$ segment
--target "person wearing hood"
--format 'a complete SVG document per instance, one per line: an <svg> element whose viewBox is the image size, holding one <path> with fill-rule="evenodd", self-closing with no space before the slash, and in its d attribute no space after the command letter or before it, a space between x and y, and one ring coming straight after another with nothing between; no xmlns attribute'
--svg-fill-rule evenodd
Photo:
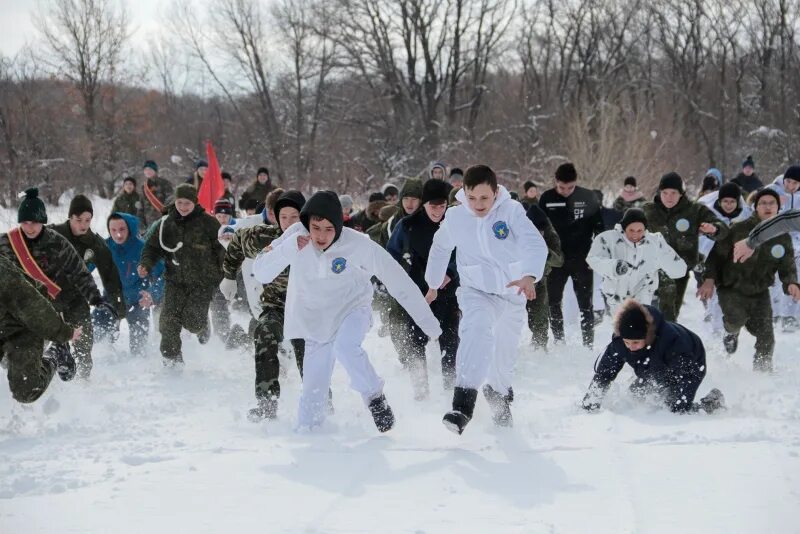
<svg viewBox="0 0 800 534"><path fill-rule="evenodd" d="M755 166L754 161L751 155L748 155L742 163L742 170L731 182L736 183L742 190L747 195L765 186L755 173Z"/></svg>
<svg viewBox="0 0 800 534"><path fill-rule="evenodd" d="M421 204L421 200L423 192L423 183L418 179L408 177L399 193L399 201L394 205L387 205L382 208L379 213L380 224L373 225L367 233L375 241L385 249L396 226L401 219L417 211Z"/></svg>
<svg viewBox="0 0 800 534"><path fill-rule="evenodd" d="M733 244L748 235L753 228L777 215L780 207L780 197L774 190L763 188L757 192L754 204L755 212L749 219L732 224L728 237L716 244L705 265L704 281L698 290L698 296L704 300L710 299L716 287L723 316L723 324L725 331L724 346L729 355L737 351L739 332L743 326L756 338L753 366L754 370L771 372L773 367L774 335L772 317L772 308L769 290L777 272L784 292L796 301L800 299L800 287L798 283L792 243L790 237L785 235L776 237L769 241L746 263L733 262Z"/></svg>
<svg viewBox="0 0 800 534"><path fill-rule="evenodd" d="M436 179L444 181L447 175L447 171L446 164L438 161L432 164L429 170L428 177L430 179Z"/></svg>
<svg viewBox="0 0 800 534"><path fill-rule="evenodd" d="M279 351L283 338L286 297L289 275L288 267L270 283L262 285L260 296L261 312L252 330L255 343L255 394L257 406L249 411L248 418L254 422L277 417L278 403L281 393ZM232 300L237 293L236 277L246 259L253 260L288 228L300 220L300 213L305 203L305 198L299 191L290 190L282 193L273 206L278 225L260 224L237 230L227 248L223 265L224 278L219 288L228 300ZM297 366L302 378L305 343L302 338L290 339ZM250 277L253 271L248 271Z"/></svg>
<svg viewBox="0 0 800 534"><path fill-rule="evenodd" d="M623 215L627 209L634 208L641 208L646 201L638 186L636 178L632 176L629 176L624 179L623 187L618 196L615 200L613 205L613 209Z"/></svg>
<svg viewBox="0 0 800 534"><path fill-rule="evenodd" d="M686 264L666 242L661 234L646 231L647 220L643 210L636 208L630 208L624 214L620 223L613 229L603 232L595 238L587 258L588 265L602 277L601 290L612 313L626 300L632 298L643 304L651 304L659 281L659 269L672 279L682 278L686 273Z"/></svg>
<svg viewBox="0 0 800 534"><path fill-rule="evenodd" d="M450 210L434 235L425 270L425 279L428 289L426 299L429 303L437 300L438 292L453 282L447 272L451 267L451 254L455 248L459 286L457 298L461 316L459 330L460 339L456 357L456 377L451 410L444 415L443 422L449 430L461 434L473 416L478 390L484 383L483 392L492 409L494 422L499 426L512 426L510 404L513 400L512 377L519 341L526 318L526 302L535 298L535 284L543 275L548 252L546 243L526 214L521 204L511 198L505 187L498 185L494 171L486 165L474 165L467 170L464 177L464 189L456 195L462 204Z"/></svg>
<svg viewBox="0 0 800 534"><path fill-rule="evenodd" d="M586 257L591 247L594 236L605 230L603 219L602 206L595 192L577 185L578 175L573 163L564 163L557 168L555 174L555 187L542 193L539 204L550 220L559 236L564 257L564 263L562 267L552 269L548 278L548 292L551 328L556 342L563 342L565 338L562 305L564 290L567 280L571 277L581 316L582 341L585 347L592 347L594 339L594 312L593 308L594 276L586 261Z"/></svg>
<svg viewBox="0 0 800 534"><path fill-rule="evenodd" d="M699 199L709 194L719 190L723 184L722 172L715 168L710 168L707 172L703 179L700 192L698 199Z"/></svg>
<svg viewBox="0 0 800 534"><path fill-rule="evenodd" d="M371 194L368 199L368 204L366 208L352 216L348 222L348 227L361 233L365 233L374 225L380 223L379 216L380 210L387 205L387 203L382 193L378 192Z"/></svg>
<svg viewBox="0 0 800 534"><path fill-rule="evenodd" d="M548 249L548 255L542 278L535 283L536 298L527 302L528 326L532 333L532 343L535 348L541 350L547 350L549 326L549 305L547 289L547 278L553 268L563 267L564 255L561 249L560 239L552 224L542 209L534 201L526 211L526 215L541 234L544 239Z"/></svg>
<svg viewBox="0 0 800 534"><path fill-rule="evenodd" d="M702 410L710 414L725 407L724 397L718 389L713 389L696 404L694 399L706 373L706 355L702 340L695 333L678 323L666 321L660 311L655 307L638 302L634 299L628 299L620 307L614 319L614 330L611 341L595 363L595 373L582 403L584 409L591 412L599 410L608 389L626 363L634 370L635 378L629 388L635 397L643 399L650 395L660 399L669 410L675 413L691 413Z"/></svg>
<svg viewBox="0 0 800 534"><path fill-rule="evenodd" d="M300 221L291 226L271 244L271 250L261 253L255 261L254 272L260 283L268 284L290 266L283 336L290 339L304 339L306 344L303 366L303 384L298 415L299 428L316 427L324 422L332 371L337 360L341 363L350 377L353 389L360 393L379 431L386 432L394 426L394 416L383 392L384 381L378 376L362 346L365 337L371 326L373 289L370 279L374 275L384 284L389 292L409 314L427 336L438 338L442 332L438 322L413 282L387 251L359 232L343 226L342 208L337 195L331 191L319 191L309 198L301 210Z"/></svg>
<svg viewBox="0 0 800 534"><path fill-rule="evenodd" d="M107 229L110 237L105 240L119 274L126 310L125 318L129 329L129 346L131 355L143 356L149 335L150 319L150 309L162 301L164 289L163 262L159 262L146 278L140 278L137 272L137 268L145 242L139 238L139 220L133 215L121 212L112 212L107 219ZM99 308L94 310L92 316L100 340L118 330L119 323L104 310Z"/></svg>
<svg viewBox="0 0 800 534"><path fill-rule="evenodd" d="M246 189L241 196L239 202L239 209L244 211L248 208L246 206L252 198L257 202L264 203L268 194L276 187L272 184L268 168L264 167L260 167L254 180Z"/></svg>
<svg viewBox="0 0 800 534"><path fill-rule="evenodd" d="M400 220L392 233L386 249L406 271L417 286L421 294L426 294L428 287L424 277L434 236L446 215L448 194L446 184L439 180L429 180L423 185L417 205L422 206ZM392 341L403 365L410 372L416 400L426 400L429 395L429 386L425 348L429 340L404 309L395 305L392 311L389 328ZM455 365L458 342L459 311L456 296L458 277L453 256L447 270L445 286L436 300L430 304L432 312L439 322L443 333L438 339L441 356L441 365L444 389L450 390L455 386Z"/></svg>
<svg viewBox="0 0 800 534"><path fill-rule="evenodd" d="M398 196L400 192L398 188L394 184L390 183L385 183L381 189L385 201L389 204L395 204L398 200Z"/></svg>
<svg viewBox="0 0 800 534"><path fill-rule="evenodd" d="M183 365L181 330L185 329L197 335L201 344L207 343L210 333L208 322L209 308L212 297L222 278L222 264L225 251L218 238L219 222L197 203L197 190L191 184L181 184L176 189L175 203L169 207L167 215L161 219L157 227L146 240L137 271L141 278L148 277L160 260L165 262L165 285L164 302L159 321L159 329L161 336L160 349L165 366L174 368Z"/></svg>
<svg viewBox="0 0 800 534"><path fill-rule="evenodd" d="M144 180L142 184L142 196L143 210L141 215L142 219L142 224L141 229L144 230L160 219L163 215L166 207L174 201L174 186L167 180L158 175L159 168L156 162L152 160L146 160L143 166L143 170Z"/></svg>
<svg viewBox="0 0 800 534"><path fill-rule="evenodd" d="M659 308L667 321L675 321L679 315L689 278L688 271L692 271L700 261L699 250L699 239L702 234L717 243L728 235L728 227L704 204L689 200L685 193L682 177L674 172L670 172L661 177L657 194L653 201L646 203L643 208L647 221L647 230L653 233L660 233L673 250L685 261L687 268L687 275L674 280L662 273L660 276L657 295Z"/></svg>
<svg viewBox="0 0 800 534"><path fill-rule="evenodd" d="M112 206L112 212L118 212L127 213L135 216L139 218L141 223L144 224L143 214L144 206L142 202L142 198L136 190L137 186L136 178L129 176L123 179L122 189L118 195L114 198Z"/></svg>

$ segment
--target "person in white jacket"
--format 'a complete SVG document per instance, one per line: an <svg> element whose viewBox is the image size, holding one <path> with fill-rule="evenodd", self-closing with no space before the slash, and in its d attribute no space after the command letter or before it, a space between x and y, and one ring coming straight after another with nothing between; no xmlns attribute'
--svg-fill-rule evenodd
<svg viewBox="0 0 800 534"><path fill-rule="evenodd" d="M686 275L687 265L667 243L661 234L646 231L647 219L644 211L638 208L629 208L624 214L620 223L613 229L603 232L595 237L586 260L593 271L602 277L602 290L612 314L629 297L643 304L650 305L659 283L659 270L664 271L666 275L673 279L681 278Z"/></svg>
<svg viewBox="0 0 800 534"><path fill-rule="evenodd" d="M390 254L367 236L343 226L342 208L337 195L331 191L318 191L306 202L301 211L300 222L291 226L263 253L256 258L253 272L260 283L269 283L288 266L290 267L284 322L284 337L290 339L305 339L306 345L303 366L303 382L297 425L301 429L316 427L324 422L333 367L338 359L350 377L352 387L361 394L371 413L379 431L386 432L394 426L394 416L383 392L384 381L378 376L362 346L362 342L371 326L373 289L370 278L376 276L428 337L437 338L441 335L440 325L417 287Z"/></svg>
<svg viewBox="0 0 800 534"><path fill-rule="evenodd" d="M536 299L535 284L542 276L548 252L545 241L527 216L521 203L514 200L503 186L498 186L496 175L487 165L477 165L469 168L464 175L463 188L455 197L462 204L450 210L434 236L425 273L425 280L429 288L425 300L432 302L445 281L446 272L454 247L460 283L457 298L462 317L459 326L460 341L456 355L456 377L452 407L442 420L449 430L461 434L473 415L478 389L486 381L483 391L493 411L494 423L500 426L509 426L513 423L509 404L513 401L512 377L520 335L527 319L526 300Z"/></svg>
<svg viewBox="0 0 800 534"><path fill-rule="evenodd" d="M780 281L776 274L776 280L770 290L775 319L780 320L783 332L795 332L800 325L800 304L784 293ZM780 213L800 207L800 166L794 165L787 168L783 175L779 176L767 187L776 191L781 197ZM791 232L790 235L795 253L795 261L796 267L800 268L800 232Z"/></svg>

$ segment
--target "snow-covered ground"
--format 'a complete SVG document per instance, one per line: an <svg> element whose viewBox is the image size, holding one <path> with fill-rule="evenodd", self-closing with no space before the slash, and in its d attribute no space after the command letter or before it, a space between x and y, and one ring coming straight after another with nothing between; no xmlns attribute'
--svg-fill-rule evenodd
<svg viewBox="0 0 800 534"><path fill-rule="evenodd" d="M253 403L253 357L247 352L227 352L216 338L203 347L192 336L185 337L186 370L179 376L163 369L154 339L148 358L128 357L125 330L116 346L96 346L94 372L89 383L55 381L43 398L31 407L14 403L4 380L0 381L0 533L171 532L594 532L624 533L659 532L800 532L800 357L795 334L777 334L776 374L765 376L751 372L752 337L744 333L736 356L724 356L690 291L681 319L704 336L709 352L708 374L699 394L717 386L726 394L729 410L716 415L678 416L631 402L626 393L630 372L624 370L599 414L584 414L578 405L591 376L595 354L579 346L577 324L567 325L571 344L543 353L520 346L513 430L494 429L485 402L480 398L475 418L461 438L445 430L440 420L451 399L440 389L440 373L432 362L433 395L427 402L414 402L411 386L388 339L371 332L365 344L386 384L386 394L397 416L396 428L380 436L358 395L349 389L346 375L337 367L333 383L336 412L322 431L306 435L292 432L300 384L294 363L286 357L280 420L256 425L244 417ZM99 203L96 228L103 234L108 203ZM598 347L611 336L608 319L598 329ZM0 229L15 221L14 214L0 212Z"/></svg>

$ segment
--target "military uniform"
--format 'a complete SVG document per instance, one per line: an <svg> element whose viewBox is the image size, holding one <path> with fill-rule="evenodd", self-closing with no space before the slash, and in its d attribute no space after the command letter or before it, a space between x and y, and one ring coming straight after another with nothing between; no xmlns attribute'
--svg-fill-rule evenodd
<svg viewBox="0 0 800 534"><path fill-rule="evenodd" d="M138 217L141 224L141 228L145 229L144 220L144 203L150 203L136 192L128 193L122 190L114 199L111 212L116 212L125 213Z"/></svg>
<svg viewBox="0 0 800 534"><path fill-rule="evenodd" d="M732 225L729 234L724 241L717 243L705 264L705 277L714 280L723 314L723 326L729 335L737 336L743 326L756 338L754 368L762 370L771 370L773 351L775 345L769 289L777 273L787 294L789 284L797 284L797 275L791 236L784 235L770 239L757 249L752 257L743 263L733 263L733 244L745 238L762 221L755 213L750 218Z"/></svg>
<svg viewBox="0 0 800 534"><path fill-rule="evenodd" d="M165 278L166 284L164 302L159 321L159 329L162 336L160 347L162 356L168 360L182 362L180 333L182 328L199 335L201 342L207 341L209 305L214 292L222 278L222 263L225 251L218 239L219 224L215 218L207 214L202 206L196 204L194 210L185 217L180 215L174 205L170 206L167 213L149 235L142 253L140 264L150 272L159 260L164 259L166 267Z"/></svg>
<svg viewBox="0 0 800 534"><path fill-rule="evenodd" d="M674 322L679 314L691 271L699 262L699 228L702 223L709 223L717 227L717 233L707 236L714 241L719 241L725 238L729 230L706 205L690 201L684 194L673 208L669 209L664 206L658 194L652 202L646 203L643 207L647 220L647 231L661 233L672 248L687 264L687 275L674 280L660 272L658 291L658 307L663 314L666 321Z"/></svg>
<svg viewBox="0 0 800 534"><path fill-rule="evenodd" d="M151 179L147 179L143 185L141 200L143 207L141 217L143 221L142 228L146 228L162 217L163 213L155 208L149 200L144 192L144 185L146 184L154 195L161 203L165 208L173 201L174 189L173 185L167 180L158 176Z"/></svg>
<svg viewBox="0 0 800 534"><path fill-rule="evenodd" d="M548 343L549 313L547 283L547 276L552 269L563 266L564 256L561 250L561 242L557 233L544 212L536 204L532 204L527 211L527 215L542 235L548 248L548 255L542 279L536 282L536 298L527 302L528 326L532 333L533 344L538 348L545 349Z"/></svg>
<svg viewBox="0 0 800 534"><path fill-rule="evenodd" d="M55 360L42 358L45 339L62 343L69 341L73 333L73 329L63 321L48 298L35 285L17 266L14 262L0 255L0 358L6 359L8 381L13 398L22 403L31 403L38 399L47 388L56 370Z"/></svg>
<svg viewBox="0 0 800 534"><path fill-rule="evenodd" d="M31 255L42 270L62 290L53 302L54 307L63 317L66 322L84 328L81 337L74 345L74 353L80 375L85 377L90 374L92 366L91 352L93 336L89 305L98 305L104 301L83 259L66 238L51 228L43 227L39 236L35 239L24 238ZM0 254L11 260L15 264L22 268L10 244L8 234L1 234L0 239Z"/></svg>

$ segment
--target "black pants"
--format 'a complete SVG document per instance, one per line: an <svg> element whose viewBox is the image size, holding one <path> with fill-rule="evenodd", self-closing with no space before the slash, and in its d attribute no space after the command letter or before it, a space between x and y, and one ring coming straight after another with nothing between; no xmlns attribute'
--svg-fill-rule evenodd
<svg viewBox="0 0 800 534"><path fill-rule="evenodd" d="M551 327L555 341L564 341L564 324L562 306L564 288L568 278L572 278L575 292L581 316L581 325L583 344L588 347L593 346L594 334L594 320L592 300L593 296L593 272L584 260L569 260L561 267L552 269L547 278L549 306Z"/></svg>

